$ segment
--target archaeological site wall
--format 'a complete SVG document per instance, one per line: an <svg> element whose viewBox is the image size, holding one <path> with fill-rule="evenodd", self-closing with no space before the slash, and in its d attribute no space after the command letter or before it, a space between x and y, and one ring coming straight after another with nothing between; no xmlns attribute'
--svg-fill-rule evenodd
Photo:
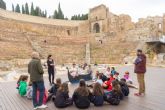
<svg viewBox="0 0 165 110"><path fill-rule="evenodd" d="M79 63L84 63L86 50L85 44L90 43L91 63L121 63L125 57L134 53L137 48L145 46L143 43L138 43L142 41L144 42L151 37L156 36L160 36L165 34L165 15L161 17L161 16L142 18L136 23L132 22L131 17L125 14L117 15L113 13L104 5L100 5L90 9L88 15L88 20L81 21L61 20L48 19L11 12L0 9L0 47L2 47L0 57L0 61L4 60L19 59L29 59L32 51L38 51L42 57L42 58L46 58L48 54L52 54L57 63L57 64L70 63L74 62Z"/></svg>

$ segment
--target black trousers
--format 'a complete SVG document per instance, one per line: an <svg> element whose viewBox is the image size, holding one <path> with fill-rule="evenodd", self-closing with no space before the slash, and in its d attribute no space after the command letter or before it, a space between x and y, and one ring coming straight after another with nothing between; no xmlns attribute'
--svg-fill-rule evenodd
<svg viewBox="0 0 165 110"><path fill-rule="evenodd" d="M54 71L48 71L49 78L49 82L52 83L54 83L54 75L55 75Z"/></svg>

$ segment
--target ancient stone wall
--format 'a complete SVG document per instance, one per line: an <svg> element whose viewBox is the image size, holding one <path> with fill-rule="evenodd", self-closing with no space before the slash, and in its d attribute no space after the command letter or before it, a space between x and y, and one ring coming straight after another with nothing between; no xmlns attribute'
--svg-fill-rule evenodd
<svg viewBox="0 0 165 110"><path fill-rule="evenodd" d="M159 16L153 17L149 17L141 19L136 23L133 23L130 16L125 14L117 15L110 12L108 8L104 5L100 5L89 10L89 16L88 20L81 21L59 20L48 19L15 13L7 11L0 9L0 45L3 49L0 50L1 54L0 57L2 60L7 59L13 59L17 58L26 59L30 57L31 52L35 50L39 52L45 59L48 54L52 54L54 58L58 64L75 62L78 63L83 63L85 60L85 45L90 42L91 55L90 53L92 63L98 62L99 63L120 63L124 57L136 49L138 45L138 41L146 41L149 37L154 36L159 36L163 33L165 33L165 14L163 18Z"/></svg>
<svg viewBox="0 0 165 110"><path fill-rule="evenodd" d="M165 13L163 16L163 33L165 36Z"/></svg>

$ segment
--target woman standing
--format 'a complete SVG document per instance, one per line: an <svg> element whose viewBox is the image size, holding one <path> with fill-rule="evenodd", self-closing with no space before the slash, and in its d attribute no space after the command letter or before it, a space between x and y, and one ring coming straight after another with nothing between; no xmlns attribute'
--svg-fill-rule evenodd
<svg viewBox="0 0 165 110"><path fill-rule="evenodd" d="M54 82L54 78L55 70L54 66L55 66L53 58L52 60L52 55L48 55L47 62L48 68L48 72L50 85L52 85Z"/></svg>

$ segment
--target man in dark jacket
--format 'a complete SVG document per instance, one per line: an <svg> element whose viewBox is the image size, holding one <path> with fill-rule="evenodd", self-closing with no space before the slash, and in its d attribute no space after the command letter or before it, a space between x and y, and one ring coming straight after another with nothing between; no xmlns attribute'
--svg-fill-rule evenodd
<svg viewBox="0 0 165 110"><path fill-rule="evenodd" d="M142 50L138 49L137 52L137 57L134 63L135 64L135 68L134 71L137 75L137 79L139 84L139 92L134 94L134 95L139 96L144 95L145 91L145 84L144 77L146 70L146 57L143 53Z"/></svg>
<svg viewBox="0 0 165 110"><path fill-rule="evenodd" d="M44 71L43 70L40 59L39 58L39 54L37 52L33 52L32 55L32 60L29 62L28 67L28 72L30 75L30 79L32 83L33 91L33 95L32 100L33 98L33 103L34 109L42 108L46 108L48 106L44 105L43 104L43 99L45 90L43 76ZM40 94L39 96L39 100L37 102L37 90L38 90Z"/></svg>

